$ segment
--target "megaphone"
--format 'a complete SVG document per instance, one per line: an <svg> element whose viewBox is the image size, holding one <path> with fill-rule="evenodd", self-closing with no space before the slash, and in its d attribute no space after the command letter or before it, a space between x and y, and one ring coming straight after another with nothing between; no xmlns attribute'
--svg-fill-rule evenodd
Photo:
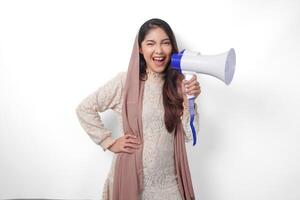
<svg viewBox="0 0 300 200"><path fill-rule="evenodd" d="M232 48L226 52L220 54L214 55L202 55L198 52L191 51L187 50L184 50L178 53L172 54L171 59L171 68L178 71L183 74L184 74L185 80L190 80L194 74L200 73L210 75L215 77L223 81L226 85L230 84L233 78L235 70L236 61L236 57L235 50ZM189 109L191 117L190 124L192 130L193 136L193 145L197 144L196 143L196 133L193 124L194 117L195 113L194 108L194 101L195 97L192 95L187 95L189 102Z"/></svg>
<svg viewBox="0 0 300 200"><path fill-rule="evenodd" d="M236 61L236 56L235 51L232 47L229 51L220 54L214 55L202 55L198 52L186 50L181 51L180 53L172 54L171 63L172 68L181 72L184 71L200 73L210 75L222 80L225 84L229 85L232 81L235 69Z"/></svg>

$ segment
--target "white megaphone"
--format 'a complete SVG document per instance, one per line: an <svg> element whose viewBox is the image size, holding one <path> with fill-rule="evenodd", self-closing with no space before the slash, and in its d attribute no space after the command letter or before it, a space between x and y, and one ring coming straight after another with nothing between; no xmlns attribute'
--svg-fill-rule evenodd
<svg viewBox="0 0 300 200"><path fill-rule="evenodd" d="M172 54L171 61L171 65L172 69L176 70L185 75L185 80L190 80L194 74L200 73L210 75L215 77L223 81L226 85L230 84L233 78L235 69L236 61L236 56L235 51L232 47L229 51L220 54L214 55L202 55L198 52L188 51L190 50L184 50L178 53ZM193 139L194 137L193 145L197 144L196 143L196 133L193 125L194 113L195 115L194 106L194 101L195 97L192 95L187 95L189 102L189 109L191 117L190 125L193 133Z"/></svg>
<svg viewBox="0 0 300 200"><path fill-rule="evenodd" d="M235 51L232 47L229 51L220 54L214 55L202 55L198 52L188 51L190 50L184 50L179 53L172 54L171 63L172 68L179 71L184 74L185 70L188 74L188 72L201 73L213 76L221 80L226 84L229 85L232 81L235 69L236 61L236 56Z"/></svg>

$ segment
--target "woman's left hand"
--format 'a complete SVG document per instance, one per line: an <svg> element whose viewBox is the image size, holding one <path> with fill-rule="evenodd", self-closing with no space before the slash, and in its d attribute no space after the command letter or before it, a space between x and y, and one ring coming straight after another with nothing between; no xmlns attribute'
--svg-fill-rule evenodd
<svg viewBox="0 0 300 200"><path fill-rule="evenodd" d="M184 85L183 89L183 93L186 94L190 95L194 95L196 99L200 94L201 92L201 88L199 82L197 80L197 76L194 74L192 78L189 81L183 80L183 85Z"/></svg>

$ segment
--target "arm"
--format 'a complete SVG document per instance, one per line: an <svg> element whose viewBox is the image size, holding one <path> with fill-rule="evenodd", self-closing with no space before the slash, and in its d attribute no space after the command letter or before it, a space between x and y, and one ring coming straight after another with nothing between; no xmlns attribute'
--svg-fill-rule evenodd
<svg viewBox="0 0 300 200"><path fill-rule="evenodd" d="M94 142L102 147L104 151L112 145L116 140L111 136L111 131L105 128L101 118L98 112L102 112L108 109L114 109L117 105L122 103L122 98L121 100L122 95L123 85L122 81L126 75L124 72L120 72L112 79L82 100L80 104L76 107L76 113L81 126L89 136Z"/></svg>

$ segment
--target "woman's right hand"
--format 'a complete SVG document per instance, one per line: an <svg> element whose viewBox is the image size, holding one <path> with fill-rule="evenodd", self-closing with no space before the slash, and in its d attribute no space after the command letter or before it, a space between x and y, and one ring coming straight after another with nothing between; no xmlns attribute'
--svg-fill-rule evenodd
<svg viewBox="0 0 300 200"><path fill-rule="evenodd" d="M130 153L130 154L134 153L136 149L140 148L141 146L140 140L136 138L137 137L131 134L125 134L125 135L117 139L116 140L108 149L112 152L117 153L125 152L126 153Z"/></svg>

